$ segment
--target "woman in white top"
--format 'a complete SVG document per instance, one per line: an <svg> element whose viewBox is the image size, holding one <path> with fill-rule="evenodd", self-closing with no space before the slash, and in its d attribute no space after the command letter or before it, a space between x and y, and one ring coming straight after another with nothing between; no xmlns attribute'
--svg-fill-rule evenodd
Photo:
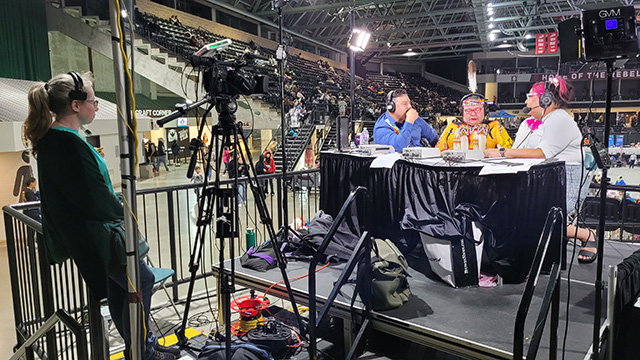
<svg viewBox="0 0 640 360"><path fill-rule="evenodd" d="M532 116L523 122L518 131L512 148L490 149L485 150L485 157L532 158L554 158L565 162L566 170L567 210L569 214L579 202L584 200L589 184L586 170L583 177L581 145L582 135L572 115L566 111L569 102L572 96L572 88L566 81L560 78L552 78L545 82L539 82L533 85L527 96L525 112ZM578 257L579 262L584 263L593 262L597 256L595 233L591 229L577 227L570 223L567 227L567 236L582 241L583 246Z"/></svg>

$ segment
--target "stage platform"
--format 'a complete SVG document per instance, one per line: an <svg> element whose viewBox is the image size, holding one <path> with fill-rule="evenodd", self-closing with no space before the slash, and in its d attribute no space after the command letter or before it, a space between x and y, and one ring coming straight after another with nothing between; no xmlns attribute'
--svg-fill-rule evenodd
<svg viewBox="0 0 640 360"><path fill-rule="evenodd" d="M473 359L511 359L512 355L515 317L525 284L505 284L491 288L453 288L438 279L430 270L426 258L419 256L409 256L411 278L409 280L413 295L409 301L398 309L374 312L372 324L374 329L438 350L464 358ZM584 359L591 345L593 323L596 264L580 264L575 260L569 274L569 266L562 274L560 320L558 328L558 359L561 357L566 322L568 285L570 289L568 328L566 342L565 359ZM240 267L239 259L235 259L236 283L258 290L264 291L274 283L283 279L278 268L263 273ZM607 281L608 267L619 263L640 247L636 244L607 241L605 245L604 269L603 280ZM323 304L340 272L342 265L332 265L317 273L317 299L319 304ZM525 336L531 336L548 277L542 275L530 308L525 329ZM348 322L351 318L349 306L353 286L345 285L343 295L333 305L330 314L341 318ZM290 283L297 301L303 304L309 304L307 277ZM293 278L308 274L308 262L289 261L287 268L288 277ZM537 358L542 359L549 358L549 327L548 320ZM282 282L271 289L269 296L288 299ZM575 259L576 255L572 256L573 246L568 245L567 259ZM603 299L603 316L606 316L606 299ZM567 280L568 274L571 278L570 286ZM525 339L525 353L528 344Z"/></svg>

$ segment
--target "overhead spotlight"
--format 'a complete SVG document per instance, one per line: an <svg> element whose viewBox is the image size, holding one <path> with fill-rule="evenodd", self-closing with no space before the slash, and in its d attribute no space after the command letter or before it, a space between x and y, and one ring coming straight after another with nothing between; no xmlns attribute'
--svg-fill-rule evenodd
<svg viewBox="0 0 640 360"><path fill-rule="evenodd" d="M492 3L488 3L487 6L488 7L492 7Z"/></svg>
<svg viewBox="0 0 640 360"><path fill-rule="evenodd" d="M494 21L494 17L492 15L489 19L490 21Z"/></svg>
<svg viewBox="0 0 640 360"><path fill-rule="evenodd" d="M347 46L350 49L355 52L360 52L364 51L369 41L371 34L365 30L361 29L353 29L350 36Z"/></svg>
<svg viewBox="0 0 640 360"><path fill-rule="evenodd" d="M503 43L507 43L507 40L503 40Z"/></svg>
<svg viewBox="0 0 640 360"><path fill-rule="evenodd" d="M389 42L386 43L387 47L391 48L389 47L391 47L391 43Z"/></svg>
<svg viewBox="0 0 640 360"><path fill-rule="evenodd" d="M121 17L123 18L127 18L128 14L126 10L127 9L122 9L121 12Z"/></svg>
<svg viewBox="0 0 640 360"><path fill-rule="evenodd" d="M493 8L489 7L488 9L487 7L487 11L488 15L493 15L494 11L493 13Z"/></svg>
<svg viewBox="0 0 640 360"><path fill-rule="evenodd" d="M532 34L528 33L525 35L525 39L531 39L533 37Z"/></svg>
<svg viewBox="0 0 640 360"><path fill-rule="evenodd" d="M496 72L496 74L500 74L500 69L497 69Z"/></svg>
<svg viewBox="0 0 640 360"><path fill-rule="evenodd" d="M407 49L409 50L405 53L401 55L409 57L418 55L419 54L415 52L411 49Z"/></svg>
<svg viewBox="0 0 640 360"><path fill-rule="evenodd" d="M494 24L492 23L491 22L488 26L489 29L493 29L494 28Z"/></svg>
<svg viewBox="0 0 640 360"><path fill-rule="evenodd" d="M494 41L496 38L496 34L494 33L490 33L488 36L488 37L490 41Z"/></svg>

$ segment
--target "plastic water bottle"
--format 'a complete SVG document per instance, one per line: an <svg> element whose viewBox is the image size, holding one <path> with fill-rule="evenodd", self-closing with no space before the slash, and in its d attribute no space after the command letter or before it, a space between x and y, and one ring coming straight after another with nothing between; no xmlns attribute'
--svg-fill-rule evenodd
<svg viewBox="0 0 640 360"><path fill-rule="evenodd" d="M366 145L370 144L369 143L369 134L367 128L365 127L362 132L361 134L361 138L360 143Z"/></svg>

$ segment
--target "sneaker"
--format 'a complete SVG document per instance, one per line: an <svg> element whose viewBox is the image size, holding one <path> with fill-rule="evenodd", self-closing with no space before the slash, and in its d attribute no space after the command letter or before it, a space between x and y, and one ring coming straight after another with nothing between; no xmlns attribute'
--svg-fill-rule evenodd
<svg viewBox="0 0 640 360"><path fill-rule="evenodd" d="M175 347L169 347L161 345L157 342L154 346L154 350L159 351L157 352L169 353L173 355L177 358L180 357L181 353L179 349Z"/></svg>
<svg viewBox="0 0 640 360"><path fill-rule="evenodd" d="M153 348L151 355L146 359L149 360L176 360L176 358L173 354L165 352L161 352L154 349Z"/></svg>

